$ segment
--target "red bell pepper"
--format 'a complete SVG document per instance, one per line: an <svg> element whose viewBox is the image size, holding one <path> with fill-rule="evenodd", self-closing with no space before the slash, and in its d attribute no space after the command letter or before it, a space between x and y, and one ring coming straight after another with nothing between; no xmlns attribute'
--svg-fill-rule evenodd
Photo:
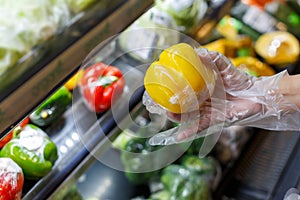
<svg viewBox="0 0 300 200"><path fill-rule="evenodd" d="M15 129L13 130L7 134L4 138L0 139L0 148L3 148L5 144L9 142L13 137L13 134ZM30 120L28 116L27 118L26 118L18 124L16 128L18 127L22 127L21 128L25 126L25 125L29 123Z"/></svg>
<svg viewBox="0 0 300 200"><path fill-rule="evenodd" d="M22 170L12 159L8 158L0 158L0 200L20 200L21 198L23 185L24 183L24 176Z"/></svg>
<svg viewBox="0 0 300 200"><path fill-rule="evenodd" d="M111 107L113 100L113 96L117 97L122 94L125 84L124 78L122 72L118 68L113 66L107 65L101 62L98 62L89 67L83 72L80 85L83 96L86 104L88 108L97 113L103 112L107 110Z"/></svg>

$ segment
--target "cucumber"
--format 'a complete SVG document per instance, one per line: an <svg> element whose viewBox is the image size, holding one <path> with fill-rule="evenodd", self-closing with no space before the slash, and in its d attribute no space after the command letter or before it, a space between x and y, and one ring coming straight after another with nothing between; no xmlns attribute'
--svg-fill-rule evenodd
<svg viewBox="0 0 300 200"><path fill-rule="evenodd" d="M32 123L33 123L39 126L45 126L49 125L55 121L62 116L63 113L67 110L68 106L72 101L72 94L64 85L45 101L29 116Z"/></svg>

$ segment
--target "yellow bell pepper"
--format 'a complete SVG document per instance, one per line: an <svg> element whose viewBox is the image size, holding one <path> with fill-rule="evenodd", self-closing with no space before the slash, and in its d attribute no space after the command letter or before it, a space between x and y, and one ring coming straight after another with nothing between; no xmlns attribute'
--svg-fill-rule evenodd
<svg viewBox="0 0 300 200"><path fill-rule="evenodd" d="M255 50L254 52L253 42L251 38L246 36L240 36L233 40L224 38L216 40L207 44L203 45L202 44L202 48L206 48L210 51L215 51L220 53L224 55L229 58L239 57L244 56L255 56Z"/></svg>
<svg viewBox="0 0 300 200"><path fill-rule="evenodd" d="M245 56L247 57L242 57L232 58L231 60L234 66L252 75L258 76L271 76L275 74L276 73L275 70L268 65L262 62L258 59L254 57L253 57Z"/></svg>
<svg viewBox="0 0 300 200"><path fill-rule="evenodd" d="M194 97L199 98L200 95L208 91L207 84L214 86L214 76L212 70L205 67L193 48L189 45L185 43L181 43L172 46L166 49L161 53L158 61L152 63L147 70L145 75L144 82L145 88L149 95L154 101L167 110L174 113L181 113L190 111L189 102L195 100Z"/></svg>
<svg viewBox="0 0 300 200"><path fill-rule="evenodd" d="M299 56L300 50L300 45L298 39L293 35L287 32L280 31L276 31L274 32L266 33L260 36L256 42L255 49L258 54L265 59L265 60L268 64L277 65L283 65L289 63L293 63L297 61Z"/></svg>
<svg viewBox="0 0 300 200"><path fill-rule="evenodd" d="M71 91L74 90L74 89L76 86L78 79L79 81L83 73L83 70L79 70L76 74L71 77L64 85L67 89Z"/></svg>

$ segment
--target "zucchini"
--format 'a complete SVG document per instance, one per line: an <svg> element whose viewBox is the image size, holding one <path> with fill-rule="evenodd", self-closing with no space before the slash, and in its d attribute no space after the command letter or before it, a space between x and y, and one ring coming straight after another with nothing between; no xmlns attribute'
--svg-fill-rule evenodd
<svg viewBox="0 0 300 200"><path fill-rule="evenodd" d="M49 125L61 117L62 114L66 111L69 104L71 103L72 99L72 94L64 85L45 101L29 116L32 123L33 123L39 126L45 126Z"/></svg>

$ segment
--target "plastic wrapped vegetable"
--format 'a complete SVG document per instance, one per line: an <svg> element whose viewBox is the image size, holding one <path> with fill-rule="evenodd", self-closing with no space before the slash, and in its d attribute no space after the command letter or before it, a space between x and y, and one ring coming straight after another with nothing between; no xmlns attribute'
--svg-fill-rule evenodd
<svg viewBox="0 0 300 200"><path fill-rule="evenodd" d="M252 132L250 128L248 128L240 126L233 126L225 128L224 128L220 137L214 149L215 155L215 156L218 160L220 163L224 164L228 163L237 159L241 152L244 146L248 140Z"/></svg>
<svg viewBox="0 0 300 200"><path fill-rule="evenodd" d="M149 198L147 199L150 200L165 200L170 199L170 195L168 191L165 190L161 190L161 191L151 194Z"/></svg>
<svg viewBox="0 0 300 200"><path fill-rule="evenodd" d="M50 172L55 162L58 158L58 154L56 145L51 140L44 131L37 127L31 124L29 124L18 130L15 130L17 136L8 142L3 148L0 153L0 157L8 157L15 161L22 169L24 174L25 178L32 179L36 179L40 178L44 176Z"/></svg>
<svg viewBox="0 0 300 200"><path fill-rule="evenodd" d="M147 140L144 138L131 138L126 144L124 148L124 151L121 152L121 159L125 169L125 174L128 179L132 182L136 184L147 184L147 180L148 181L159 171L151 171L156 168L154 167L155 163L153 160L153 154L151 157L151 152L152 152L158 149L160 147L155 147L148 144Z"/></svg>
<svg viewBox="0 0 300 200"><path fill-rule="evenodd" d="M293 63L297 61L299 56L300 51L300 47L298 39L293 35L287 32L277 31L274 32L266 33L260 36L256 42L255 47L256 52L262 57L264 58L267 63L276 65L280 66L289 63Z"/></svg>
<svg viewBox="0 0 300 200"><path fill-rule="evenodd" d="M152 63L147 70L144 80L145 88L148 94L158 105L167 110L174 113L181 113L193 111L197 105L205 100L209 97L209 90L213 90L215 83L212 69L206 68L204 66L192 47L185 43L179 43L181 44L174 45L164 50L161 54L159 60ZM146 107L152 112L161 112L161 110L151 110L151 106Z"/></svg>
<svg viewBox="0 0 300 200"><path fill-rule="evenodd" d="M275 70L266 64L254 57L244 56L246 57L242 57L232 58L231 60L234 66L235 66L241 70L246 72L251 75L259 77L260 76L270 76L275 74Z"/></svg>
<svg viewBox="0 0 300 200"><path fill-rule="evenodd" d="M185 155L181 160L181 164L187 168L188 169L198 174L210 175L214 175L217 171L217 163L213 158L209 157L199 158L198 156L190 155Z"/></svg>
<svg viewBox="0 0 300 200"><path fill-rule="evenodd" d="M181 100L187 104L191 104L186 106L191 108L191 112L181 113L167 112L169 118L182 124L178 127L155 135L150 140L151 144L169 144L192 140L196 138L210 135L214 142L209 144L211 148L217 142L218 136L224 127L235 125L255 127L271 130L292 130L299 131L300 112L297 106L291 102L278 90L282 79L288 76L287 70L272 76L253 77L238 69L222 54L214 52L210 52L202 48L195 49L203 66L212 70L217 84L212 93L210 93L210 97L203 102L197 104L186 96ZM153 112L152 106L155 104L149 97L145 96L147 109ZM170 103L173 96L182 96L182 91L178 91L174 90L172 98L165 99L166 102ZM179 82L173 76L173 74L168 73L168 75L175 85ZM180 76L185 80L189 80L194 74ZM159 74L165 74L164 70L159 71L158 67L156 71L157 76L162 76ZM161 80L157 79L154 81L158 85L162 85ZM160 104L160 102L153 98L156 103ZM181 84L185 83L182 80ZM148 90L145 84L147 92Z"/></svg>
<svg viewBox="0 0 300 200"><path fill-rule="evenodd" d="M66 25L70 22L70 13L65 1L57 0L47 1L49 0L26 0L17 2L8 0L2 0L0 6L0 28L1 26L0 35L0 75L6 72L9 68L14 66L22 56L31 51L33 47L45 41L54 35L62 27Z"/></svg>
<svg viewBox="0 0 300 200"><path fill-rule="evenodd" d="M5 145L7 143L13 138L15 128L16 129L20 129L18 128L23 127L28 124L30 120L29 117L27 117L19 123L14 129L14 130L10 131L5 137L0 140L0 148L3 148Z"/></svg>
<svg viewBox="0 0 300 200"><path fill-rule="evenodd" d="M22 191L24 180L24 178L22 170L12 159L8 158L0 158L0 199L3 200L19 200L21 199Z"/></svg>
<svg viewBox="0 0 300 200"><path fill-rule="evenodd" d="M107 65L101 62L99 62L92 65L85 69L82 75L79 86L80 90L83 95L85 103L89 109L98 113L104 112L110 108L112 103L117 99L113 97L119 97L123 92L125 85L125 81L122 72L117 67L113 66Z"/></svg>
<svg viewBox="0 0 300 200"><path fill-rule="evenodd" d="M220 53L224 55L229 58L242 57L248 56L251 57L255 56L255 52L253 42L251 38L247 36L239 36L233 39L225 38L219 39L201 46L202 48L206 48L210 51L215 51Z"/></svg>
<svg viewBox="0 0 300 200"><path fill-rule="evenodd" d="M182 167L183 166L190 171L197 174L202 176L210 185L211 188L215 188L218 184L220 180L221 174L221 169L217 160L216 160L212 157L206 157L200 158L199 156L193 155L186 155L180 159ZM200 147L197 151L199 152Z"/></svg>
<svg viewBox="0 0 300 200"><path fill-rule="evenodd" d="M162 12L166 13L168 15L172 18L173 18L177 26L177 30L181 31L185 33L195 33L195 32L207 10L207 5L206 1L202 0L169 0L156 0L155 3L155 7Z"/></svg>
<svg viewBox="0 0 300 200"><path fill-rule="evenodd" d="M72 93L64 86L59 89L45 101L30 115L30 118L31 122L39 126L45 126L49 125L55 121L58 120L67 109L67 107L71 104L72 100Z"/></svg>
<svg viewBox="0 0 300 200"><path fill-rule="evenodd" d="M246 35L250 37L251 39L256 40L260 35L260 34L237 19L229 15L225 15L218 23L216 27L217 33L226 38L232 39L233 40L237 39L242 35Z"/></svg>
<svg viewBox="0 0 300 200"><path fill-rule="evenodd" d="M152 7L123 32L120 35L118 39L118 43L122 50L132 57L140 61L145 62L150 62L157 58L161 50L171 45L177 44L180 40L181 35L180 32L176 31L177 27L173 18L167 14L159 10L155 7Z"/></svg>
<svg viewBox="0 0 300 200"><path fill-rule="evenodd" d="M186 200L204 200L202 199L208 200L212 199L211 196L210 186L209 185L204 178L200 176L189 170L183 166L172 164L164 169L162 173L161 180L164 186L165 190L169 192L170 196L169 200L175 200L179 199Z"/></svg>

